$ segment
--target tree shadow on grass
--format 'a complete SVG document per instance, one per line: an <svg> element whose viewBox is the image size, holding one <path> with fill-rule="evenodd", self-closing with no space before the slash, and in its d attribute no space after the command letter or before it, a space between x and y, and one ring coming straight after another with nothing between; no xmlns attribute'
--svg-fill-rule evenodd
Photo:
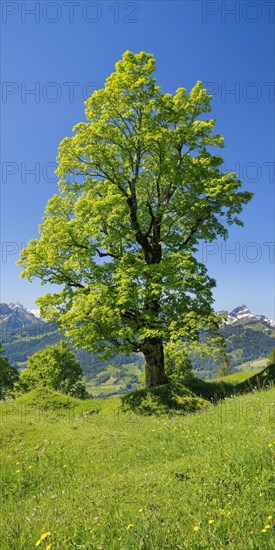
<svg viewBox="0 0 275 550"><path fill-rule="evenodd" d="M179 383L171 383L155 387L143 389L139 389L131 393L126 395L121 398L122 408L125 412L130 410L138 414L150 415L153 414L168 414L172 412L179 415L197 411L209 406L206 400L196 395L189 389Z"/></svg>
<svg viewBox="0 0 275 550"><path fill-rule="evenodd" d="M258 373L252 376L243 382L235 384L223 381L217 382L214 381L206 382L190 374L177 383L173 382L160 386L140 389L123 396L121 399L123 411L131 411L137 414L149 415L156 414L167 414L171 413L180 415L198 411L208 406L210 401L213 404L217 403L226 398L248 393L257 390L270 388L274 384L275 378L275 365L270 365Z"/></svg>

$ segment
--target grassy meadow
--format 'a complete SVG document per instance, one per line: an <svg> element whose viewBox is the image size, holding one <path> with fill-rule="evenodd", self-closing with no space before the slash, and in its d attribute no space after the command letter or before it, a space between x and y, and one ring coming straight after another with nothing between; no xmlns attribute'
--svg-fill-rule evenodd
<svg viewBox="0 0 275 550"><path fill-rule="evenodd" d="M92 399L84 402L49 392L45 397L25 395L17 401L1 403L1 497L0 550L28 550L38 548L42 550L74 549L97 550L232 549L274 549L272 534L274 514L272 510L272 491L274 487L274 409L275 393L273 387L220 401L216 406L209 403L199 412L184 415L172 414L141 415L122 411L120 396L104 400Z"/></svg>

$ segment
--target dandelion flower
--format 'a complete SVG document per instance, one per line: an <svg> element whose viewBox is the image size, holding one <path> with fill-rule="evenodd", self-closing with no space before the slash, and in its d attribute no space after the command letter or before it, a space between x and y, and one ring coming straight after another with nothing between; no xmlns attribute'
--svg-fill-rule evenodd
<svg viewBox="0 0 275 550"><path fill-rule="evenodd" d="M270 515L266 518L269 520L271 520L273 516L271 515Z"/></svg>
<svg viewBox="0 0 275 550"><path fill-rule="evenodd" d="M270 529L271 527L268 523L266 526L265 524L265 529Z"/></svg>
<svg viewBox="0 0 275 550"><path fill-rule="evenodd" d="M143 512L143 508L141 508L137 511L140 513Z"/></svg>
<svg viewBox="0 0 275 550"><path fill-rule="evenodd" d="M261 531L262 533L266 533L267 531L264 527Z"/></svg>
<svg viewBox="0 0 275 550"><path fill-rule="evenodd" d="M40 538L41 541L45 540L47 537L51 536L51 532L49 531L44 533L43 533Z"/></svg>
<svg viewBox="0 0 275 550"><path fill-rule="evenodd" d="M200 527L196 525L193 527L193 531L198 532L200 528Z"/></svg>
<svg viewBox="0 0 275 550"><path fill-rule="evenodd" d="M16 469L16 473L20 473L20 472L19 468L17 471Z"/></svg>
<svg viewBox="0 0 275 550"><path fill-rule="evenodd" d="M45 549L46 550L51 550L52 549L52 545L50 544L48 544Z"/></svg>
<svg viewBox="0 0 275 550"><path fill-rule="evenodd" d="M214 521L215 520L211 519L209 520L208 521L209 525L210 524L214 523Z"/></svg>
<svg viewBox="0 0 275 550"><path fill-rule="evenodd" d="M42 542L51 535L51 532L49 531L44 533L43 533L38 540L35 545L37 548L41 543ZM51 549L51 546L50 547Z"/></svg>
<svg viewBox="0 0 275 550"><path fill-rule="evenodd" d="M130 529L134 527L134 525L133 524L129 524L127 527L127 529Z"/></svg>

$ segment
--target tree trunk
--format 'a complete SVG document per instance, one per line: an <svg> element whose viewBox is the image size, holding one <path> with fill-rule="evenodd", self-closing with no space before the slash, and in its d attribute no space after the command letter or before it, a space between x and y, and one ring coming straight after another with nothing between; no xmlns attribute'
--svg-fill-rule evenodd
<svg viewBox="0 0 275 550"><path fill-rule="evenodd" d="M168 380L164 370L164 358L163 343L161 338L153 337L149 338L145 338L142 347L142 351L144 355L145 359L146 386L149 387L166 384Z"/></svg>

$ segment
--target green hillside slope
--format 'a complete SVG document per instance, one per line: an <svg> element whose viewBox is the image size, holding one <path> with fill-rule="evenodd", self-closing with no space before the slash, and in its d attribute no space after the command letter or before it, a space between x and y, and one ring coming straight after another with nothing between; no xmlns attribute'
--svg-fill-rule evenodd
<svg viewBox="0 0 275 550"><path fill-rule="evenodd" d="M275 444L273 405L275 398L274 388L230 399L197 413L184 416L165 415L148 417L122 412L119 398L87 401L84 413L79 408L65 409L60 418L55 410L51 412L18 403L1 403L1 509L6 518L1 521L0 542L1 550L38 548L57 550L82 548L86 550L185 549L273 549L273 496L274 480L273 465Z"/></svg>

